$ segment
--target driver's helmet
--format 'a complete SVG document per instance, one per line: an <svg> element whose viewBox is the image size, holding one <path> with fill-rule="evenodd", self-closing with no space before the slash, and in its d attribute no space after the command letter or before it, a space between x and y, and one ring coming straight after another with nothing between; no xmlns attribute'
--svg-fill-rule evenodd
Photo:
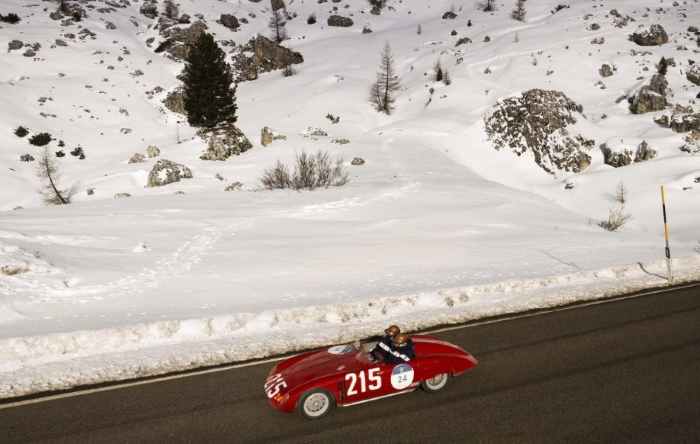
<svg viewBox="0 0 700 444"><path fill-rule="evenodd" d="M404 333L399 333L401 334L398 334L392 338L392 342L395 347L405 346L409 339L408 335Z"/></svg>
<svg viewBox="0 0 700 444"><path fill-rule="evenodd" d="M385 334L393 338L394 337L400 334L400 328L396 325L391 325L385 330Z"/></svg>

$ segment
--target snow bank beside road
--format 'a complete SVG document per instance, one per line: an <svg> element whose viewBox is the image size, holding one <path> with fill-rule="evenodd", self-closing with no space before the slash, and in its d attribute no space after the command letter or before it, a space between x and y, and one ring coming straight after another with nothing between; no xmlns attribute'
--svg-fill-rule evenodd
<svg viewBox="0 0 700 444"><path fill-rule="evenodd" d="M226 315L211 318L163 321L117 328L5 339L0 341L0 397L8 398L46 391L66 389L81 385L154 375L200 367L259 358L292 351L355 340L376 334L389 322L397 322L406 329L415 330L442 324L459 323L476 319L603 298L665 284L665 261L643 266L638 264L536 279L507 281L491 284L448 289L424 293L359 301L345 304L321 305L274 311ZM700 279L700 255L674 260L675 279L677 283Z"/></svg>

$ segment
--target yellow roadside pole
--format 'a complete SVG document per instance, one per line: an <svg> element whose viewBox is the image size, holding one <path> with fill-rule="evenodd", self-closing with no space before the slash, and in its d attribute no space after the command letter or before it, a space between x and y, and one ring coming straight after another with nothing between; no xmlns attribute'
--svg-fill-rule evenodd
<svg viewBox="0 0 700 444"><path fill-rule="evenodd" d="M666 260L668 275L668 279L669 283L673 282L672 268L671 263L671 256L669 244L669 232L667 218L665 189L662 184L661 189L662 206L664 223L665 249Z"/></svg>

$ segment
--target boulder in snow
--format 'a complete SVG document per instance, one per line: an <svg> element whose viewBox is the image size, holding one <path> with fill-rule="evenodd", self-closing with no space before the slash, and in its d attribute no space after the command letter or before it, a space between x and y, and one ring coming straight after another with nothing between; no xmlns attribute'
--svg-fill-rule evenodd
<svg viewBox="0 0 700 444"><path fill-rule="evenodd" d="M149 174L147 186L150 187L154 187L163 186L171 183L178 182L182 179L193 177L191 170L184 165L173 162L165 159L160 159L153 167Z"/></svg>
<svg viewBox="0 0 700 444"><path fill-rule="evenodd" d="M140 163L144 162L145 161L145 157L143 154L139 153L134 153L128 161L129 164Z"/></svg>
<svg viewBox="0 0 700 444"><path fill-rule="evenodd" d="M236 16L229 14L221 14L219 21L223 26L233 31L237 31L240 27L240 24Z"/></svg>
<svg viewBox="0 0 700 444"><path fill-rule="evenodd" d="M519 97L511 97L500 101L493 112L485 117L485 123L487 134L497 150L509 149L519 156L530 152L538 166L553 175L558 171L577 172L583 171L590 165L591 157L587 152L594 145L594 141L583 136L573 127L579 118L585 118L582 113L582 107L571 100L563 93L558 91L534 89L525 92Z"/></svg>
<svg viewBox="0 0 700 444"><path fill-rule="evenodd" d="M328 17L327 22L328 26L339 27L351 27L354 23L352 19L348 17L344 17L339 15L332 15Z"/></svg>
<svg viewBox="0 0 700 444"><path fill-rule="evenodd" d="M665 29L660 24L653 24L647 29L634 33L630 35L630 40L641 46L656 46L668 43L669 39Z"/></svg>
<svg viewBox="0 0 700 444"><path fill-rule="evenodd" d="M234 155L239 155L253 147L252 145L240 129L233 125L228 125L211 129L202 129L197 133L208 142L207 150L199 158L203 160L212 160L223 161Z"/></svg>

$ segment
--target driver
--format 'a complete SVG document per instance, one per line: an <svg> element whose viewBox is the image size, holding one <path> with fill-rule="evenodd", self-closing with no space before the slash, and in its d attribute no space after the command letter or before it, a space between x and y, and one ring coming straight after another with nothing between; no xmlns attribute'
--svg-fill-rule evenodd
<svg viewBox="0 0 700 444"><path fill-rule="evenodd" d="M385 362L392 364L399 364L409 362L416 357L413 343L408 334L401 333L392 338L392 350L386 354Z"/></svg>
<svg viewBox="0 0 700 444"><path fill-rule="evenodd" d="M399 333L391 338L391 342L388 344L384 341L380 341L377 346L372 352L372 356L389 364L397 364L409 362L415 357L415 353L413 343L409 336L403 333Z"/></svg>
<svg viewBox="0 0 700 444"><path fill-rule="evenodd" d="M394 337L400 334L400 328L396 325L391 325L384 331L384 335L370 353L373 358L380 361L384 360L384 358L387 352L386 350L392 348L392 341Z"/></svg>

